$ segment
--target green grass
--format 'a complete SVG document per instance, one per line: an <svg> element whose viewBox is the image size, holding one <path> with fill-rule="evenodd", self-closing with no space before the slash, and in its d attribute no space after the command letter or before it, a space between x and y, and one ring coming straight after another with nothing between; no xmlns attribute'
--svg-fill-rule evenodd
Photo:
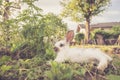
<svg viewBox="0 0 120 80"><path fill-rule="evenodd" d="M111 74L107 76L108 80L120 80L120 75L113 75Z"/></svg>

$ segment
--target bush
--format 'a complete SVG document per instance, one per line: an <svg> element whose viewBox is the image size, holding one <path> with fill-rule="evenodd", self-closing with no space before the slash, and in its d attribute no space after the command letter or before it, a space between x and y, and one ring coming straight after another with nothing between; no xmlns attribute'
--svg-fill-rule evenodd
<svg viewBox="0 0 120 80"><path fill-rule="evenodd" d="M76 33L75 39L78 44L82 43L81 42L84 38L84 34L82 33L78 33L77 35Z"/></svg>
<svg viewBox="0 0 120 80"><path fill-rule="evenodd" d="M112 31L116 32L114 33L119 33L120 35L120 25L116 25L118 26L114 26L112 29Z"/></svg>
<svg viewBox="0 0 120 80"><path fill-rule="evenodd" d="M119 34L120 36L120 32L116 32L112 30L108 31L100 30L95 30L93 33L95 34L94 37L95 38L96 38L96 34L99 34L103 36L104 39L108 39L115 38L115 39L118 38Z"/></svg>

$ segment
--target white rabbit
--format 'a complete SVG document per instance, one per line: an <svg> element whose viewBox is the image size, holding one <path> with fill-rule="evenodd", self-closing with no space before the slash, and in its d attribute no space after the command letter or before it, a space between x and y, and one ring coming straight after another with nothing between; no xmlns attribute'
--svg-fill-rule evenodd
<svg viewBox="0 0 120 80"><path fill-rule="evenodd" d="M57 54L57 56L54 61L59 62L63 62L67 61L81 63L88 63L92 61L98 61L98 64L97 69L100 70L104 71L105 67L106 69L110 61L111 63L112 59L112 58L103 52L99 49L95 48L84 48L70 47L69 44L72 39L73 39L74 33L73 31L68 31L67 35L65 40L62 40L56 43L54 48Z"/></svg>

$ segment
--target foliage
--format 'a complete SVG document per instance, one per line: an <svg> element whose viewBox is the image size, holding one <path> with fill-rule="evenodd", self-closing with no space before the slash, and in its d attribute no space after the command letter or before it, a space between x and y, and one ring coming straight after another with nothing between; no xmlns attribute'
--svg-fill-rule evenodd
<svg viewBox="0 0 120 80"><path fill-rule="evenodd" d="M32 11L30 15L30 13L27 12L29 11L24 11L26 12L20 15L22 16L17 17L22 21L20 22L25 23L23 25L23 29L21 31L24 38L25 44L24 43L22 44L25 45L27 46L26 47L24 46L24 48L23 49L21 44L21 51L25 49L27 50L24 53L28 55L30 54L28 53L32 53L34 55L41 53L46 55L50 55L48 56L52 55L53 51L52 50L52 45L51 36L59 37L57 36L59 35L63 36L66 30L66 26L63 22L62 24L62 20L58 18L58 17L53 14L48 14L43 16L45 17L38 16L38 18ZM23 18L25 17L21 15L25 15L23 14L28 14L27 17L28 18ZM48 37L47 41L45 43L44 38L47 37ZM58 33L60 32L62 31L62 33ZM26 42L28 44L26 45ZM50 51L49 53L47 52ZM33 14L33 18L32 16ZM24 22L23 21L24 19ZM54 41L54 38L53 39Z"/></svg>
<svg viewBox="0 0 120 80"><path fill-rule="evenodd" d="M2 56L0 59L1 63L0 61L0 66L11 60L12 59L8 56Z"/></svg>
<svg viewBox="0 0 120 80"><path fill-rule="evenodd" d="M81 78L78 78L81 80L83 78L86 71L86 68L82 68L80 65L76 64L71 65L73 64L72 63L66 64L58 63L54 62L50 62L51 66L50 70L45 72L45 74L47 78L47 80L76 80L77 78L77 76L81 76Z"/></svg>
<svg viewBox="0 0 120 80"><path fill-rule="evenodd" d="M116 68L116 70L110 72L115 75L120 75L120 65L119 67L120 63L120 57L116 55L113 57L114 61L113 59L113 64Z"/></svg>
<svg viewBox="0 0 120 80"><path fill-rule="evenodd" d="M116 25L118 26L113 26L112 29L115 33L120 33L120 25Z"/></svg>
<svg viewBox="0 0 120 80"><path fill-rule="evenodd" d="M93 65L89 64L81 64L68 62L62 63L57 63L53 61L56 55L54 51L53 50L53 44L52 40L55 40L55 38L59 39L63 38L65 33L66 33L67 27L65 26L67 26L64 22L63 23L61 18L60 18L56 15L52 13L51 13L44 15L43 16L42 11L39 7L35 6L34 2L36 2L39 0L22 0L19 2L13 2L3 3L5 2L4 0L0 0L0 80L61 80L84 80L87 76L86 77L86 72L88 72L92 75L90 72L92 69ZM115 57L113 62L117 70L112 71L112 69L107 71L106 76L109 78L117 77L117 75L120 75L120 66L119 68L120 62L119 57ZM21 10L21 11L18 15L18 16L14 18L10 15L14 15L14 11L11 9L15 8L14 10L16 11L16 7L19 11L20 7L19 4L23 5L27 5L26 9ZM5 20L2 19L6 17L2 15L5 13L4 7L11 7L8 11L9 13L8 17L12 17L10 18L9 18L4 21ZM80 40L84 38L85 37L81 34L78 38ZM6 44L5 39L5 38L9 37L8 44ZM44 38L46 37L48 38L46 42L45 43ZM119 32L118 29L113 29L116 31L114 32ZM108 46L105 48L103 49L108 49ZM70 5L76 7L78 6ZM6 45L8 45L7 48L6 47L5 49ZM52 61L49 63L50 59ZM84 6L88 7L85 5L84 5ZM76 1L78 0L73 0Z"/></svg>
<svg viewBox="0 0 120 80"><path fill-rule="evenodd" d="M113 60L113 64L115 69L114 70L112 69L111 68L107 74L107 78L110 80L118 80L120 77L120 65L119 67L120 63L120 57L118 55L114 55Z"/></svg>
<svg viewBox="0 0 120 80"><path fill-rule="evenodd" d="M2 77L6 77L6 80L8 78L12 78L9 80L17 78L20 80L22 79L26 79L25 78L30 80L37 79L42 75L38 75L41 74L42 74L42 67L39 66L41 65L45 62L39 57L35 57L31 59L27 59L25 60L19 59L18 61L14 61L14 60L11 62L9 61L10 64L9 65L5 65L5 64L1 66L0 70L2 70L1 74L2 76ZM3 76L4 74L6 76Z"/></svg>
<svg viewBox="0 0 120 80"><path fill-rule="evenodd" d="M3 57L1 58L0 69L1 73L0 74L0 79L4 80L17 79L21 80L25 79L25 78L29 80L38 79L38 78L44 76L42 75L38 75L42 73L41 68L44 70L44 66L42 67L39 67L39 65L44 64L40 61L45 61L47 59L53 59L54 57L53 51L51 46L50 45L48 46L49 43L46 43L46 45L44 45L43 38L44 36L49 36L54 34L47 33L49 35L46 35L45 31L46 32L49 31L54 32L53 29L57 26L59 26L59 30L61 26L62 25L63 29L62 29L64 32L64 23L63 25L61 21L60 23L61 19L57 18L58 17L53 15L55 14L50 15L51 18L50 19L46 17L43 18L41 14L41 9L37 7L33 4L35 0L33 1L26 1L24 2L23 0L23 3L27 3L28 5L27 9L23 10L15 19L6 20L9 22L4 23L10 25L10 29L12 34L9 35L13 37L10 39L10 43L11 43L10 49L12 52L10 55L11 58L12 56L12 61L7 60L3 54ZM56 22L54 21L58 22L54 24L54 26L55 27L51 29L53 30L48 29L44 29L48 24L47 24L42 20L48 20L52 22L48 23L52 26L48 26L51 27L53 26L52 23ZM4 39L2 39L1 43L4 47L5 45ZM2 37L6 37L6 35L2 34ZM45 54L46 51L46 55L40 55L41 54ZM39 58L35 57L36 56L37 56L39 55ZM53 18L54 20L49 20ZM57 25L59 22L60 24L60 25ZM3 30L1 27L1 31ZM4 43L2 43L3 40ZM57 29L56 27L56 29L55 32ZM45 52L42 51L44 50ZM2 24L1 25L2 27ZM41 59L42 57L42 60ZM3 76L4 75L6 76Z"/></svg>
<svg viewBox="0 0 120 80"><path fill-rule="evenodd" d="M15 21L13 17L12 16L16 14L14 14L17 9L20 9L20 4L19 6L20 3L16 1L12 2L14 1L5 0L1 0L0 5L1 3L0 8L0 33L1 37L0 35L1 39L2 42L0 43L2 46L11 47L12 41L12 40L14 36L11 36L17 33L17 30L16 29L12 29L16 27L17 27L15 23Z"/></svg>
<svg viewBox="0 0 120 80"><path fill-rule="evenodd" d="M113 38L117 39L120 34L120 32L116 30L119 30L119 27L112 27L114 28L108 31L106 31L98 29L94 30L93 33L95 35L93 35L95 39L96 35L97 34L98 34L102 35L104 39L108 39Z"/></svg>
<svg viewBox="0 0 120 80"><path fill-rule="evenodd" d="M63 7L63 10L61 15L64 17L70 17L73 19L71 20L77 21L78 21L78 22L82 20L83 22L83 20L86 21L86 25L85 29L86 27L85 43L88 43L90 39L90 23L93 16L95 16L104 11L109 4L110 2L110 0L68 0L70 1L66 0L63 0L61 3Z"/></svg>
<svg viewBox="0 0 120 80"><path fill-rule="evenodd" d="M48 48L46 48L46 52L44 56L45 60L53 60L54 59L56 55L53 49L53 46L52 48L50 44Z"/></svg>
<svg viewBox="0 0 120 80"><path fill-rule="evenodd" d="M95 30L94 32L95 36L93 37L96 37L96 33L97 34L103 35L103 38L107 38L111 35L109 33L103 30L97 29L99 30Z"/></svg>
<svg viewBox="0 0 120 80"><path fill-rule="evenodd" d="M1 61L0 64L0 76L3 75L12 68L10 65L6 65L10 63L8 62L12 60L11 59L9 56L1 56L0 61Z"/></svg>
<svg viewBox="0 0 120 80"><path fill-rule="evenodd" d="M75 39L79 45L81 42L81 40L85 39L84 38L84 34L82 33L78 33L77 35L76 33Z"/></svg>
<svg viewBox="0 0 120 80"><path fill-rule="evenodd" d="M73 73L70 67L71 66L55 63L57 62L51 62L51 67L50 71L48 71L45 73L48 78L48 80L72 80L72 77Z"/></svg>
<svg viewBox="0 0 120 80"><path fill-rule="evenodd" d="M64 0L62 1L61 2L62 6L65 7L63 9L62 16L67 17L72 17L73 20L77 21L81 21L81 18L89 18L87 17L91 18L93 16L97 15L101 12L105 10L106 6L108 6L108 5L110 1L111 0L103 0L105 1L98 0L94 1L96 0L86 0L88 1L84 0L74 0L66 1L68 0Z"/></svg>
<svg viewBox="0 0 120 80"><path fill-rule="evenodd" d="M3 80L25 80L23 79L32 80L39 80L37 79L44 80L83 80L88 77L86 74L87 71L91 77L94 77L95 79L99 78L99 75L102 76L104 76L96 72L91 72L93 69L93 65L91 64L82 64L67 62L63 63L59 63L52 61L47 61L50 60L52 56L51 54L50 58L47 54L46 57L47 57L46 59L43 55L41 58L41 55L37 55L32 58L28 59L20 59L16 60L12 59L8 56L2 56L4 57L0 58L1 62L0 69L0 79ZM113 55L113 64L116 69L116 71L113 67L109 67L105 73L106 78L116 79L119 78L120 72L120 58L117 56ZM104 49L109 49L108 46L104 47ZM103 47L104 46L100 47L103 48ZM98 76L93 76L96 75ZM89 47L88 45L87 47ZM50 59L48 59L49 57ZM93 74L95 75L92 75Z"/></svg>
<svg viewBox="0 0 120 80"><path fill-rule="evenodd" d="M1 71L2 76L6 71L7 71L11 69L11 66L7 65L2 65L0 69Z"/></svg>
<svg viewBox="0 0 120 80"><path fill-rule="evenodd" d="M22 78L23 77L30 80L37 79L42 75L40 75L38 74L42 74L42 70L40 66L41 65L45 62L43 61L42 60L42 59L38 57L33 57L35 58L23 60L19 60L16 66L20 66L18 68L19 75L18 73L19 78Z"/></svg>
<svg viewBox="0 0 120 80"><path fill-rule="evenodd" d="M43 57L44 54L47 55L50 46L51 49L52 49L52 48L51 44L52 46L51 36L55 36L55 37L59 35L63 36L63 34L64 34L66 30L66 26L58 16L51 13L50 13L46 15L41 15L41 9L38 8L32 5L34 4L30 3L31 5L31 6L29 5L27 9L23 10L20 14L19 16L18 14L17 21L19 22L17 22L19 26L19 30L22 34L21 35L22 41L19 45L19 46L16 46L17 45L15 44L13 44L13 48L15 46L17 47L16 48L16 49L12 48L14 49L15 54L20 53L20 56L22 55L25 59L28 55L28 58L35 56L36 54L40 54L40 52ZM44 38L47 37L48 37L47 43L45 43ZM49 51L49 55L50 57L50 53L52 56L53 51L51 50L51 53ZM59 32L63 31L62 32L62 33ZM20 58L22 57L18 57ZM18 45L18 42L17 44ZM17 50L17 53L16 51Z"/></svg>
<svg viewBox="0 0 120 80"><path fill-rule="evenodd" d="M64 34L65 34L67 29L67 25L63 22L61 21L63 20L56 15L52 13L47 13L49 14L43 16L45 17L41 20L44 22L45 28L45 36L47 36L49 38L52 36L59 38L59 37L63 38Z"/></svg>

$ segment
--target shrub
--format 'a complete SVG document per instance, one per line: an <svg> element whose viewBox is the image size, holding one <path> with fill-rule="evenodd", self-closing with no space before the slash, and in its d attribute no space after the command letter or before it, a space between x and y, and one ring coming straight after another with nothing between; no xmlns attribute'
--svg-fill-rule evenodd
<svg viewBox="0 0 120 80"><path fill-rule="evenodd" d="M114 33L119 33L120 35L120 25L116 25L118 26L114 26L112 29L112 31L116 32Z"/></svg>
<svg viewBox="0 0 120 80"><path fill-rule="evenodd" d="M94 37L95 38L96 38L96 34L99 34L103 36L104 39L108 39L115 38L115 39L118 38L119 34L120 36L120 32L116 32L112 30L109 31L99 30L100 29L96 30L93 32L95 34Z"/></svg>
<svg viewBox="0 0 120 80"><path fill-rule="evenodd" d="M84 34L83 33L79 33L75 35L75 39L78 44L82 43L81 42L84 38Z"/></svg>

